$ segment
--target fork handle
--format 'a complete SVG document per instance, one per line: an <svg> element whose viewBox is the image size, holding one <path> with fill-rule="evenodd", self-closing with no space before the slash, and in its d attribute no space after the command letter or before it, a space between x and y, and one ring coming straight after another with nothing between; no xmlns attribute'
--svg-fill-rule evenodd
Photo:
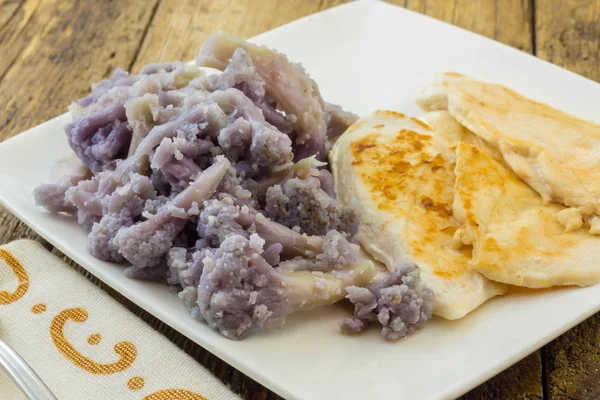
<svg viewBox="0 0 600 400"><path fill-rule="evenodd" d="M0 340L0 365L8 374L29 400L56 400L56 398L42 380L24 360L7 344Z"/></svg>

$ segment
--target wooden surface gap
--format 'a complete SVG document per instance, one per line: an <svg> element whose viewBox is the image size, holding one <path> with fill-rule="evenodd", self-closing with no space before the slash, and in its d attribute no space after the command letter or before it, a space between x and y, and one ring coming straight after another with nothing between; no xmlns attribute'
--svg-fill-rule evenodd
<svg viewBox="0 0 600 400"><path fill-rule="evenodd" d="M150 17L146 26L145 27L140 39L139 44L127 68L127 72L132 72L132 68L137 60L147 36L150 28L157 14L157 11L162 1L163 0L158 0L152 9Z"/></svg>
<svg viewBox="0 0 600 400"><path fill-rule="evenodd" d="M535 13L536 5L536 0L523 0L525 1L529 1L530 17L531 39L531 44L532 54L537 57L537 46L536 23L536 11Z"/></svg>
<svg viewBox="0 0 600 400"><path fill-rule="evenodd" d="M317 8L318 10L322 10L323 6L324 6L325 0L319 0L319 3Z"/></svg>
<svg viewBox="0 0 600 400"><path fill-rule="evenodd" d="M0 88L5 77L15 64L18 58L18 55L11 60L4 71L0 71ZM0 139L0 143L2 140L3 139Z"/></svg>
<svg viewBox="0 0 600 400"><path fill-rule="evenodd" d="M542 395L544 400L550 400L549 389L549 382L548 371L549 367L548 362L548 350L547 346L543 346L541 350L541 373L542 391L543 389Z"/></svg>
<svg viewBox="0 0 600 400"><path fill-rule="evenodd" d="M19 11L22 8L24 1L16 1L12 2L8 1L0 4L0 12L4 13L4 9L9 7L16 3L17 3L12 12L8 15L0 15L0 38L1 38L5 27L6 27Z"/></svg>

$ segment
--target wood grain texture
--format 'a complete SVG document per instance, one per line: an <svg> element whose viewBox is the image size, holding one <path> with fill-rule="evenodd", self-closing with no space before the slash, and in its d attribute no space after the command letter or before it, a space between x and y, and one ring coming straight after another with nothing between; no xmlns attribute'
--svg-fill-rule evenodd
<svg viewBox="0 0 600 400"><path fill-rule="evenodd" d="M206 37L218 29L245 38L340 3L344 0L252 0L102 0L91 2L80 0L0 0L0 105L0 141L63 112L68 104L88 91L90 83L108 77L117 66L137 72L145 63L172 60L192 60ZM596 80L600 80L600 0L395 0L394 3L486 36L527 52L536 52L539 56ZM554 399L600 399L599 373L600 317L596 316L553 342L543 353L548 361L542 374L542 357L539 350L461 398L463 400L543 399L542 375L548 375L547 393ZM75 268L175 343L247 399L278 399L278 397L139 308L55 250ZM52 247L4 209L0 208L0 244L19 238L32 238Z"/></svg>
<svg viewBox="0 0 600 400"><path fill-rule="evenodd" d="M535 28L537 47L537 56L596 81L600 82L600 2L596 0L536 0L536 24Z"/></svg>
<svg viewBox="0 0 600 400"><path fill-rule="evenodd" d="M31 24L35 12L39 6L39 1L33 1L29 2L15 3L4 2L1 8L3 15L0 19L2 22L0 33L0 42L7 46L0 59L0 81L3 79L8 70L14 63L18 55L22 53L27 43L35 33L34 29L26 29Z"/></svg>
<svg viewBox="0 0 600 400"><path fill-rule="evenodd" d="M600 399L600 313L596 315L582 323L552 342L546 347L547 359L548 395L551 400L595 400Z"/></svg>
<svg viewBox="0 0 600 400"><path fill-rule="evenodd" d="M157 0L87 2L79 1L25 0L20 2L4 1L0 6L0 55L0 142L3 140L64 112L70 103L87 92L91 82L107 77L118 66L128 66L133 61L142 41L144 31L150 22L153 8ZM0 206L0 244L19 238L31 238L46 244L44 240L5 209Z"/></svg>
<svg viewBox="0 0 600 400"><path fill-rule="evenodd" d="M600 83L600 2L588 0L536 0L535 34L537 47L537 56L596 81ZM600 399L600 314L597 314L549 344L545 350L546 360L547 394L551 400L585 400Z"/></svg>
<svg viewBox="0 0 600 400"><path fill-rule="evenodd" d="M118 66L127 68L135 58L145 31L150 22L157 0L101 1L93 2L79 1L27 0L2 30L0 66L0 105L0 139L4 139L64 112L70 103L87 92L91 83L106 77Z"/></svg>
<svg viewBox="0 0 600 400"><path fill-rule="evenodd" d="M133 71L137 71L144 65L151 62L182 60L193 60L201 45L208 36L217 31L222 31L243 38L254 36L265 31L333 6L343 4L344 0L314 1L291 1L269 0L252 1L226 0L217 1L209 0L183 0L179 1L162 1L140 52L140 56L133 67Z"/></svg>
<svg viewBox="0 0 600 400"><path fill-rule="evenodd" d="M3 28L17 12L24 2L24 0L2 0L0 3L0 33Z"/></svg>
<svg viewBox="0 0 600 400"><path fill-rule="evenodd" d="M541 351L538 350L490 380L479 386L460 398L460 400L503 400L507 399L514 400L538 400L543 398L542 375Z"/></svg>
<svg viewBox="0 0 600 400"><path fill-rule="evenodd" d="M52 247L48 243L25 224L2 207L0 205L0 245L5 244L14 240L25 238L35 240L45 245L51 249Z"/></svg>
<svg viewBox="0 0 600 400"><path fill-rule="evenodd" d="M474 32L527 52L531 52L532 48L531 37L531 10L529 1L525 0L410 0L395 0L391 2L429 16Z"/></svg>

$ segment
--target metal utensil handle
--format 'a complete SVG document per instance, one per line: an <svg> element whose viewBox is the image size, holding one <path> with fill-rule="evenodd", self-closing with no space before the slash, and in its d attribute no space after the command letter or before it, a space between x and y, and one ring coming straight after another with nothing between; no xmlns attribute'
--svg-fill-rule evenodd
<svg viewBox="0 0 600 400"><path fill-rule="evenodd" d="M24 360L9 346L4 342L0 340L0 364L12 379L15 383L30 400L56 400L56 398L42 380Z"/></svg>

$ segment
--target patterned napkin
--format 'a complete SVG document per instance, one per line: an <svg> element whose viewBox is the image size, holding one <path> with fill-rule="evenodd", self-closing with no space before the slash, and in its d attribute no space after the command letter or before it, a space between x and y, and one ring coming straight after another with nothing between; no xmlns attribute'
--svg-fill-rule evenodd
<svg viewBox="0 0 600 400"><path fill-rule="evenodd" d="M214 400L240 399L216 378L172 343L38 243L33 241L22 240L0 247L0 337L17 351L35 370L59 399L78 399ZM0 399L25 399L22 395L0 368Z"/></svg>

